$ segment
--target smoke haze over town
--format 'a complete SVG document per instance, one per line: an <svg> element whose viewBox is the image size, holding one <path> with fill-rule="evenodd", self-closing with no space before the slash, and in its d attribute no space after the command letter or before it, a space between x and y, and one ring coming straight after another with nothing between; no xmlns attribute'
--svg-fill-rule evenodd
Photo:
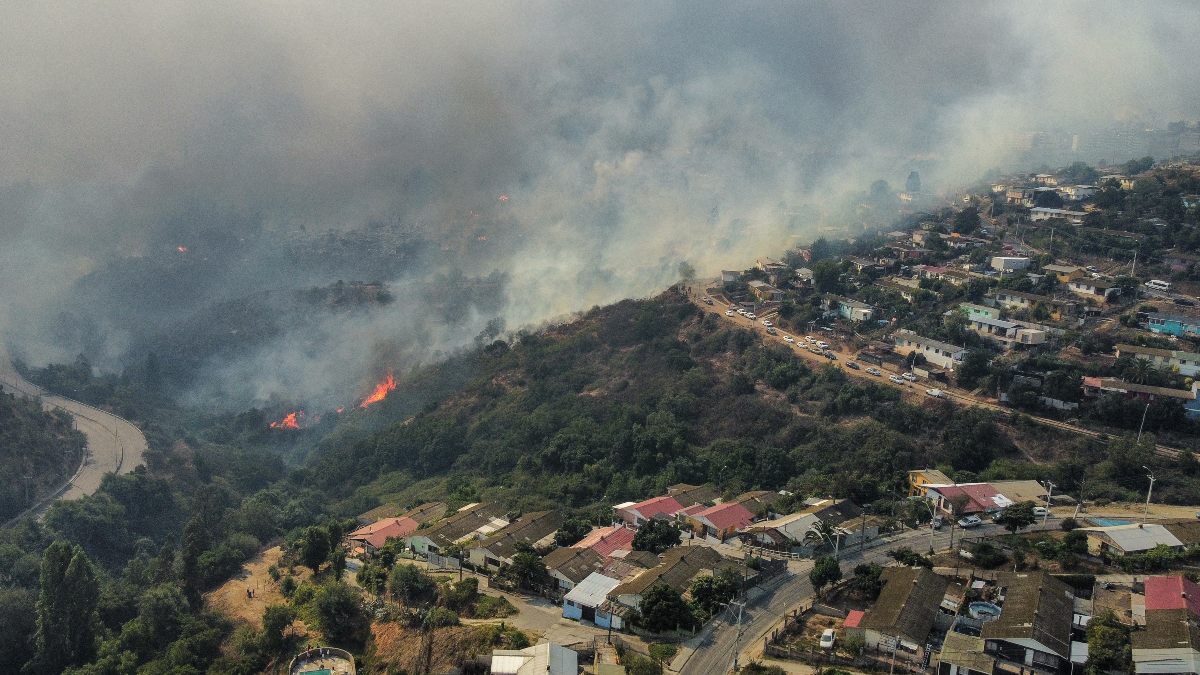
<svg viewBox="0 0 1200 675"><path fill-rule="evenodd" d="M721 3L288 3L118 3L78 6L14 3L0 9L0 328L14 355L36 364L85 355L101 368L117 369L209 330L219 344L201 356L186 381L193 400L238 405L277 399L351 406L391 367L401 372L476 342L626 297L650 296L678 279L681 261L708 275L826 233L853 232L897 215L864 213L862 200L876 179L901 189L910 171L919 170L926 189L943 193L1031 155L1023 134L1046 132L1076 139L1066 158L1128 160L1088 141L1118 124L1148 129L1200 117L1195 64L1200 63L1200 14L1191 3L971 3L967 4ZM294 294L340 281L384 281L392 299L335 311L303 309L338 303ZM273 323L248 339L249 321L211 321L233 309Z"/></svg>

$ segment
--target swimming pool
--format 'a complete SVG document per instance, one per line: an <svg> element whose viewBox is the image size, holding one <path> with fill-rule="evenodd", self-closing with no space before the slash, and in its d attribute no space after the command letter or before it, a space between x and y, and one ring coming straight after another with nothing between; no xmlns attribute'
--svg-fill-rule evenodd
<svg viewBox="0 0 1200 675"><path fill-rule="evenodd" d="M1109 527L1133 524L1133 521L1115 518L1088 518L1095 526L1104 527Z"/></svg>

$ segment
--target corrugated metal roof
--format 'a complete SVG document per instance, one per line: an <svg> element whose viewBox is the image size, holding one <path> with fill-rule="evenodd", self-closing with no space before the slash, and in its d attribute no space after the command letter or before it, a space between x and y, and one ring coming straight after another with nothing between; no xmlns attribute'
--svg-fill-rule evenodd
<svg viewBox="0 0 1200 675"><path fill-rule="evenodd" d="M594 571L565 595L565 599L581 606L592 607L598 606L606 600L609 593L620 584L619 580L608 577Z"/></svg>

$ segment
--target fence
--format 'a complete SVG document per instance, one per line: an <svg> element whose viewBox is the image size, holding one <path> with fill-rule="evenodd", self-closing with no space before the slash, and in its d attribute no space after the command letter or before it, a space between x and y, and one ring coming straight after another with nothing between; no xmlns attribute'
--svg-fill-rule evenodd
<svg viewBox="0 0 1200 675"><path fill-rule="evenodd" d="M458 570L463 566L459 558L444 556L430 551L427 558L429 565L435 569L445 569Z"/></svg>

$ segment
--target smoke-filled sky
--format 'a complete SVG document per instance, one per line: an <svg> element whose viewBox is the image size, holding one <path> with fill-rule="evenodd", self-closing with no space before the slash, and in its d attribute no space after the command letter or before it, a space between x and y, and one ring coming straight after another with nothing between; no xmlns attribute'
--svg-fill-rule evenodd
<svg viewBox="0 0 1200 675"><path fill-rule="evenodd" d="M399 222L455 247L487 221L487 242L461 261L469 277L499 270L507 276L503 314L510 329L629 295L645 296L668 284L679 260L690 260L703 272L743 265L823 226L839 226L837 202L881 177L898 186L919 165L925 185L947 190L1005 162L1006 134L1020 130L1092 128L1121 120L1196 119L1200 114L1200 10L1192 3L813 3L289 2L4 3L0 15L0 330L57 310L71 283L102 266L156 254L172 243L210 242L209 255L231 255L248 228L276 235L360 227L371 221ZM350 328L338 320L310 335L294 333L249 357L217 365L204 389L215 394L255 373L277 376L246 395L316 396L317 379L339 371L367 378L380 342L403 332L408 362L468 341L491 316L468 316L461 325L414 328L394 309ZM330 282L307 270L256 269L257 233L235 269L223 267L196 302L211 303L246 286L259 270L274 285L294 274L298 285ZM100 326L113 357L148 329L111 316ZM415 282L454 265L454 255L396 270L392 281ZM79 350L75 344L32 344L26 336L25 353L59 357ZM313 344L338 344L338 361L315 358Z"/></svg>

